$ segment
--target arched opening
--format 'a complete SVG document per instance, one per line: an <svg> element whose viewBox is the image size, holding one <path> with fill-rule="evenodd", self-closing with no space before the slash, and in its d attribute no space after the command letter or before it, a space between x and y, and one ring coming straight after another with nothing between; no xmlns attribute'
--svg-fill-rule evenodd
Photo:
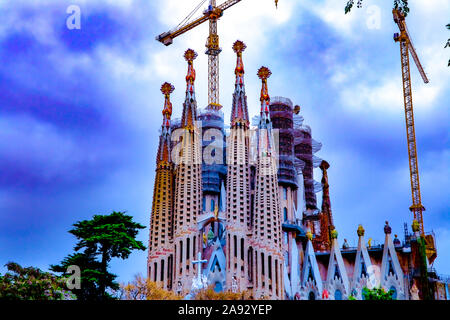
<svg viewBox="0 0 450 320"><path fill-rule="evenodd" d="M392 297L393 300L397 300L397 291L395 287L393 285L390 289L390 291L391 291L393 292Z"/></svg>
<svg viewBox="0 0 450 320"><path fill-rule="evenodd" d="M218 293L223 291L223 287L221 282L216 282L215 285L214 290L217 294Z"/></svg>
<svg viewBox="0 0 450 320"><path fill-rule="evenodd" d="M308 296L308 300L316 300L316 298L315 293L311 291Z"/></svg>
<svg viewBox="0 0 450 320"><path fill-rule="evenodd" d="M335 292L334 296L335 298L335 300L342 300L342 293L338 288Z"/></svg>

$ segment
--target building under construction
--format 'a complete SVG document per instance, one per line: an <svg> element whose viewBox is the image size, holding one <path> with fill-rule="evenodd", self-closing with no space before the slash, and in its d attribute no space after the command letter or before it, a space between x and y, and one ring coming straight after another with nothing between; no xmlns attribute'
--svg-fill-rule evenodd
<svg viewBox="0 0 450 320"><path fill-rule="evenodd" d="M154 189L147 270L149 279L187 298L192 298L197 291L210 285L215 291L250 292L253 298L318 300L355 298L363 300L363 287L374 288L379 286L392 291L395 299L449 299L448 281L430 272L427 264L435 259L436 253L427 252L417 222L413 223L411 234L406 227L402 241L393 233L387 221L384 227L385 239L383 244L366 243L364 227L355 225L355 234L358 238L358 246L353 248L345 241L339 245L337 231L334 226L330 196L332 189L327 175L333 166L316 155L323 146L313 138L311 127L304 124L300 108L287 98L270 96L269 79L272 71L265 67L260 68L257 75L261 80L260 113L250 121L245 90L244 43L238 40L233 46L237 60L235 70L236 79L231 108L230 129L226 130L224 114L217 105L210 104L203 110L198 109L195 94L195 76L194 61L197 55L192 49L185 52L185 58L188 64L185 95L181 119L171 120L172 106L170 98L174 88L166 82L161 88L165 98ZM321 183L314 180L314 168L322 170ZM322 195L319 208L316 194L320 190ZM423 259L424 252L429 253L427 259Z"/></svg>

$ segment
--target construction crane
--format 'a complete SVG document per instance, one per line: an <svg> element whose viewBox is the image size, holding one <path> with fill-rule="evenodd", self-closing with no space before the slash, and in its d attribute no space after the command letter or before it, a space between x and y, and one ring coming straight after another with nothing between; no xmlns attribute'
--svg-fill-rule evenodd
<svg viewBox="0 0 450 320"><path fill-rule="evenodd" d="M216 0L210 0L208 8L204 11L202 16L191 21L192 17L207 0L202 0L198 6L175 28L156 37L157 40L167 46L172 44L174 39L179 36L209 20L209 35L206 44L206 53L208 56L208 107L214 110L220 110L222 107L219 101L219 55L222 50L219 45L219 36L217 30L217 21L223 16L223 12L243 0L228 0L217 6L216 5ZM276 7L279 0L275 0Z"/></svg>
<svg viewBox="0 0 450 320"><path fill-rule="evenodd" d="M412 205L410 208L414 215L414 219L419 223L421 236L425 238L427 246L427 255L431 264L436 256L436 252L434 242L434 238L431 234L426 236L425 235L423 221L423 212L426 208L422 205L421 198L417 152L414 119L410 70L409 53L410 53L425 84L430 82L421 64L408 31L404 15L399 9L393 9L393 14L394 22L399 26L400 33L394 33L394 40L400 43L401 62L404 100L408 150L410 173L412 196Z"/></svg>

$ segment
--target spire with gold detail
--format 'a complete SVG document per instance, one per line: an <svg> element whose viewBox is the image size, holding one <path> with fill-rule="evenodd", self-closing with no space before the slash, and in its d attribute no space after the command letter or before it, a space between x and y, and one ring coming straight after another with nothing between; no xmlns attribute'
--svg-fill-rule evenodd
<svg viewBox="0 0 450 320"><path fill-rule="evenodd" d="M271 75L272 74L270 70L266 67L265 68L264 66L259 69L257 74L258 76L262 81L261 98L260 96L261 106L261 119L260 124L265 124L265 125L270 122L270 111L269 113L270 97L268 91L268 87L267 80Z"/></svg>
<svg viewBox="0 0 450 320"><path fill-rule="evenodd" d="M202 156L201 135L196 124L197 118L197 105L196 105L194 84L195 80L195 71L193 65L193 61L197 57L197 53L191 49L185 52L184 57L188 63L188 72L186 78L187 87L186 90L186 97L183 107L181 127L181 141L177 146L180 156L177 160L175 171L176 175L175 192L174 215L175 220L173 225L174 241L174 251L178 255L174 261L174 283L179 283L184 287L190 287L194 273L194 268L191 267L191 262L196 259L200 244L198 236L197 223L197 217L202 213Z"/></svg>
<svg viewBox="0 0 450 320"><path fill-rule="evenodd" d="M174 91L175 87L166 81L161 87L161 91L164 95L165 99L164 107L162 112L163 116L163 122L161 130L160 142L158 151L157 162L159 163L164 162L166 163L171 162L170 147L171 142L170 137L171 134L170 123L172 112L172 104L170 100L170 94Z"/></svg>
<svg viewBox="0 0 450 320"><path fill-rule="evenodd" d="M245 72L242 57L242 53L246 50L246 46L243 42L238 40L234 43L233 48L234 51L237 55L237 61L235 70L236 80L235 87L235 91L233 95L233 101L231 117L231 126L234 126L238 124L241 124L247 127L249 126L249 120L247 102L247 98L245 92L244 76Z"/></svg>
<svg viewBox="0 0 450 320"><path fill-rule="evenodd" d="M227 139L227 169L226 198L227 228L230 239L236 239L227 245L234 250L238 250L241 244L245 246L249 243L247 235L251 224L250 210L251 194L250 188L251 174L249 162L250 141L247 99L245 92L244 79L244 67L242 59L242 53L246 47L242 41L236 41L233 46L233 50L237 53L237 62L235 71L236 79L235 90L233 94L233 100L231 116L231 128L230 133ZM241 255L232 255L228 258L230 261L227 276L227 286L232 286L234 274L239 284L238 290L242 291L248 288L244 285L247 281L248 273L253 271L245 261L241 259Z"/></svg>
<svg viewBox="0 0 450 320"><path fill-rule="evenodd" d="M261 112L260 121L257 132L257 146L258 150L257 154L255 178L253 235L255 242L255 259L259 259L257 264L264 265L271 265L274 261L276 269L277 267L281 276L283 268L284 260L282 244L282 236L280 200L278 191L277 156L273 141L272 125L270 120L269 109L270 98L268 92L267 80L271 74L270 69L263 67L258 70L258 76L262 80L261 101ZM257 299L263 295L272 299L279 299L283 297L283 277L276 277L265 274L264 276L259 276L254 288ZM263 269L258 267L257 273L263 273ZM267 287L266 283L272 281L272 287Z"/></svg>
<svg viewBox="0 0 450 320"><path fill-rule="evenodd" d="M162 112L163 116L163 120L157 157L157 163L154 188L152 208L148 255L148 278L159 283L163 289L172 289L172 284L171 279L161 276L169 271L168 261L173 255L171 242L173 237L172 231L173 207L173 165L171 157L171 134L170 121L172 113L172 104L170 101L170 94L174 91L174 87L169 83L165 82L161 87L161 91L164 95L165 99L164 107Z"/></svg>
<svg viewBox="0 0 450 320"><path fill-rule="evenodd" d="M193 128L197 119L197 110L195 94L195 87L194 85L196 77L196 73L193 65L193 61L197 58L197 54L193 49L189 49L185 52L184 57L188 63L188 70L186 78L186 84L187 84L185 101L183 105L183 109L181 127L188 129L193 129Z"/></svg>

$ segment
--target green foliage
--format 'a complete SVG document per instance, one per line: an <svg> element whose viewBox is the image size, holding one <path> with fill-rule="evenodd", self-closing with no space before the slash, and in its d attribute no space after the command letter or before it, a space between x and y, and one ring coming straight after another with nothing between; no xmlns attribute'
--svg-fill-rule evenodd
<svg viewBox="0 0 450 320"><path fill-rule="evenodd" d="M100 279L105 278L106 280L106 288L113 290L117 290L120 286L114 281L117 276L108 272L104 275L101 269L101 264L92 256L82 253L76 253L68 256L58 265L51 265L50 270L54 272L62 274L62 276L69 276L73 274L66 272L70 266L79 266L81 273L80 283L81 287L80 289L73 289L72 292L77 296L78 300L85 301L92 301L99 300L103 295L100 289ZM111 298L110 294L106 294L106 298Z"/></svg>
<svg viewBox="0 0 450 320"><path fill-rule="evenodd" d="M63 260L60 265L52 266L53 270L64 274L70 265L78 265L81 270L81 291L77 291L81 299L91 300L111 298L106 289L119 290L119 284L114 281L117 276L108 272L108 265L112 258L116 258L127 259L133 250L145 250L146 248L141 241L135 240L139 230L146 227L133 221L133 218L122 212L114 212L109 215L94 215L92 219L80 221L74 224L73 229L68 232L72 234L79 240L74 249L76 251L84 250L83 253L70 255Z"/></svg>
<svg viewBox="0 0 450 320"><path fill-rule="evenodd" d="M408 4L408 0L394 0L393 4L393 8L398 9L403 13L405 17L407 16L410 10ZM354 0L348 0L346 5L345 8L345 14L349 13L353 7L354 5ZM357 5L358 8L361 8L363 0L358 0Z"/></svg>
<svg viewBox="0 0 450 320"><path fill-rule="evenodd" d="M0 275L0 300L74 300L77 298L71 292L65 289L67 279L63 277L58 277L50 273L41 271L40 269L32 267L21 267L18 263L10 262L5 265L9 271L4 275Z"/></svg>
<svg viewBox="0 0 450 320"><path fill-rule="evenodd" d="M387 292L383 289L385 288L380 288L380 287L372 289L368 289L367 287L364 287L362 293L363 296L365 300L393 300L393 297L394 291L390 290Z"/></svg>
<svg viewBox="0 0 450 320"><path fill-rule="evenodd" d="M424 300L433 300L432 288L430 287L428 277L427 259L426 252L426 242L424 237L420 236L417 240L419 253L420 257L420 280L422 288L423 301Z"/></svg>
<svg viewBox="0 0 450 320"><path fill-rule="evenodd" d="M357 300L356 297L355 297L352 295L351 294L348 298L348 300L352 300L353 301Z"/></svg>

